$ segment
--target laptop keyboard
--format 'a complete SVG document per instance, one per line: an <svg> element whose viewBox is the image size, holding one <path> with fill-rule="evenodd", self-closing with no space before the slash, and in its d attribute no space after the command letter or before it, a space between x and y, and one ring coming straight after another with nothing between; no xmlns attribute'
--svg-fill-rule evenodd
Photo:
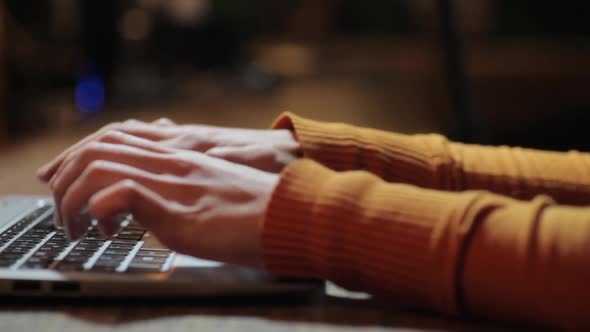
<svg viewBox="0 0 590 332"><path fill-rule="evenodd" d="M45 205L40 207L20 220L0 235L0 268L21 269L49 269L61 271L66 271L120 273L144 273L163 272L169 269L175 252L166 249L145 247L142 239L146 234L146 230L128 217L122 219L122 229L110 239L101 235L95 226L91 226L86 234L81 240L70 242L66 237L63 229L55 227L53 220L53 210L51 206Z"/></svg>

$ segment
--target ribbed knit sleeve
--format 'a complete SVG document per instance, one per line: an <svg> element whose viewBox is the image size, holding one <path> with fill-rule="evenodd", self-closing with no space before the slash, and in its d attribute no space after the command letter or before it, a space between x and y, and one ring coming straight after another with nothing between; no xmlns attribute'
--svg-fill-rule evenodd
<svg viewBox="0 0 590 332"><path fill-rule="evenodd" d="M326 278L348 288L391 297L403 304L451 313L468 312L489 317L548 323L552 325L590 326L590 266L587 259L590 255L590 209L556 206L549 198L539 197L529 203L481 191L446 192L387 182L367 172L359 171L335 172L311 160L303 159L290 164L284 171L269 205L264 223L262 240L265 266L271 272L282 275Z"/></svg>
<svg viewBox="0 0 590 332"><path fill-rule="evenodd" d="M566 153L541 151L529 149L502 147L488 147L450 142L442 136L434 134L414 135L406 135L365 128L361 128L341 123L325 123L303 118L290 113L285 113L277 119L273 127L291 129L301 144L303 155L335 170L366 170L389 182L401 182L428 188L457 191L476 189L483 189L521 199L529 199L538 194L547 194L559 203L578 205L590 204L590 154L573 151Z"/></svg>

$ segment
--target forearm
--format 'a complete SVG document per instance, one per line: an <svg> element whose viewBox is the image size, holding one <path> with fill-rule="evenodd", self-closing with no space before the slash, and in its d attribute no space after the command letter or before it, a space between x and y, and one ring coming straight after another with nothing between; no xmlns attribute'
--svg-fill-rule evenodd
<svg viewBox="0 0 590 332"><path fill-rule="evenodd" d="M314 160L329 168L337 171L366 170L389 182L395 182L406 183L429 188L443 188L447 186L446 174L442 174L448 162L441 159L450 157L442 141L447 142L441 135L406 135L365 128L356 127L348 124L340 123L326 123L303 118L291 113L284 113L275 121L273 128L288 129L292 131L295 137L299 142L301 151L304 157Z"/></svg>
<svg viewBox="0 0 590 332"><path fill-rule="evenodd" d="M516 148L469 145L451 142L439 135L406 135L336 123L324 123L303 118L287 113L279 118L273 127L291 129L299 141L303 155L337 171L356 170L366 170L389 182L406 183L426 188L457 191L482 189L521 199L529 199L539 194L547 194L559 203L579 205L590 204L590 154L576 152L562 153Z"/></svg>
<svg viewBox="0 0 590 332"><path fill-rule="evenodd" d="M451 189L458 190L483 189L521 199L530 199L539 194L548 195L561 204L580 205L590 204L590 154L574 151L566 152L554 152L502 146L497 147L470 145L458 143L449 143L448 147L450 163L448 167L451 181Z"/></svg>
<svg viewBox="0 0 590 332"><path fill-rule="evenodd" d="M587 282L590 267L584 260L590 252L590 209L554 206L551 200L540 198L532 202L523 202L485 192L454 193L423 189L401 184L388 183L366 172L333 172L307 159L291 164L285 171L270 203L263 230L263 253L267 269L277 274L319 277L329 279L345 287L391 297L408 305L453 313L465 311L494 318L504 318L558 324L565 322L588 324L590 287Z"/></svg>
<svg viewBox="0 0 590 332"><path fill-rule="evenodd" d="M547 324L553 327L566 328L574 330L590 330L590 265L588 261L590 254L590 208L554 205L548 199L540 197L532 201L513 201L501 207L484 214L468 240L463 253L462 270L458 271L457 279L460 286L461 301L467 312L490 318L498 318Z"/></svg>

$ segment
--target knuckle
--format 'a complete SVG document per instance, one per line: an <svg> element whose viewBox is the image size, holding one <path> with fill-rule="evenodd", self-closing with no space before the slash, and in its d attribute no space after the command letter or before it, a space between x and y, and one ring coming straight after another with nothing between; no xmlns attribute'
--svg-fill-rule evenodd
<svg viewBox="0 0 590 332"><path fill-rule="evenodd" d="M137 184L134 180L130 179L124 179L126 180L122 180L120 184L121 184L122 187L128 190L136 190L137 188Z"/></svg>
<svg viewBox="0 0 590 332"><path fill-rule="evenodd" d="M103 127L102 127L100 131L105 132L113 130L117 130L122 128L123 124L124 123L118 122L113 122L109 124L108 124Z"/></svg>
<svg viewBox="0 0 590 332"><path fill-rule="evenodd" d="M120 130L112 129L111 130L105 131L103 135L100 137L99 141L102 142L117 142L121 141L123 134Z"/></svg>
<svg viewBox="0 0 590 332"><path fill-rule="evenodd" d="M131 118L129 119L128 119L122 124L127 125L133 125L143 123L143 122L136 119Z"/></svg>
<svg viewBox="0 0 590 332"><path fill-rule="evenodd" d="M83 148L83 151L85 151L85 153L95 153L100 151L103 150L103 149L105 145L101 142L98 142L94 141L89 143Z"/></svg>
<svg viewBox="0 0 590 332"><path fill-rule="evenodd" d="M97 156L97 153L101 151L103 147L102 143L96 142L90 142L83 147L79 150L76 156L76 160L84 162L88 162Z"/></svg>
<svg viewBox="0 0 590 332"><path fill-rule="evenodd" d="M194 170L196 167L193 162L189 159L179 154L170 154L168 155L164 155L162 158L172 165L178 172L179 173L185 173L189 171Z"/></svg>
<svg viewBox="0 0 590 332"><path fill-rule="evenodd" d="M128 179L124 179L126 180L122 180L119 184L120 188L122 188L128 196L129 195L133 195L138 192L138 185L134 180Z"/></svg>
<svg viewBox="0 0 590 332"><path fill-rule="evenodd" d="M198 148L202 145L205 140L205 137L198 131L192 130L194 131L182 130L175 140L182 146L188 147L191 148Z"/></svg>
<svg viewBox="0 0 590 332"><path fill-rule="evenodd" d="M60 181L52 181L49 183L49 187L51 191L55 193L59 188Z"/></svg>
<svg viewBox="0 0 590 332"><path fill-rule="evenodd" d="M200 140L200 136L198 132L183 131L178 137L178 141L179 140L183 142L196 142Z"/></svg>
<svg viewBox="0 0 590 332"><path fill-rule="evenodd" d="M124 194L128 201L132 201L133 200L137 197L139 192L139 188L138 183L133 180L129 179L124 179L126 180L122 180L119 184L119 187L123 190Z"/></svg>
<svg viewBox="0 0 590 332"><path fill-rule="evenodd" d="M57 172L55 173L59 176L56 177L59 177L65 168L70 165L73 160L77 160L79 159L78 154L79 156L79 152L73 152L75 153L71 153L65 157L62 163L59 167ZM50 182L54 182L56 181L52 181Z"/></svg>
<svg viewBox="0 0 590 332"><path fill-rule="evenodd" d="M217 147L212 147L214 148L209 149L206 151L205 152L206 155L216 157L222 157L227 153L224 153L224 150Z"/></svg>
<svg viewBox="0 0 590 332"><path fill-rule="evenodd" d="M168 216L177 217L184 215L185 211L184 212L184 207L180 204L176 202L170 201L162 207L164 211Z"/></svg>
<svg viewBox="0 0 590 332"><path fill-rule="evenodd" d="M98 176L104 173L107 169L105 162L101 160L93 160L93 161L89 163L84 173L88 176Z"/></svg>
<svg viewBox="0 0 590 332"><path fill-rule="evenodd" d="M163 213L169 216L177 213L176 211L176 207L172 206L176 203L168 201L167 200L166 204L162 204L160 207Z"/></svg>

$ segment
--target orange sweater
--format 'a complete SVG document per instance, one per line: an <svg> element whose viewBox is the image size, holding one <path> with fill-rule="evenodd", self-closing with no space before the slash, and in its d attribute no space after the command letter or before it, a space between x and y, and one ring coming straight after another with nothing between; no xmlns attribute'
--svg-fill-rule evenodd
<svg viewBox="0 0 590 332"><path fill-rule="evenodd" d="M348 288L392 297L401 303L451 313L466 313L489 317L541 323L563 327L590 327L590 208L572 205L590 204L590 155L577 152L562 153L503 147L488 147L453 143L438 135L403 135L339 124L321 123L286 113L278 119L273 128L290 128L301 143L304 158L291 164L284 170L269 206L263 228L263 254L267 270L281 275L323 277Z"/></svg>

